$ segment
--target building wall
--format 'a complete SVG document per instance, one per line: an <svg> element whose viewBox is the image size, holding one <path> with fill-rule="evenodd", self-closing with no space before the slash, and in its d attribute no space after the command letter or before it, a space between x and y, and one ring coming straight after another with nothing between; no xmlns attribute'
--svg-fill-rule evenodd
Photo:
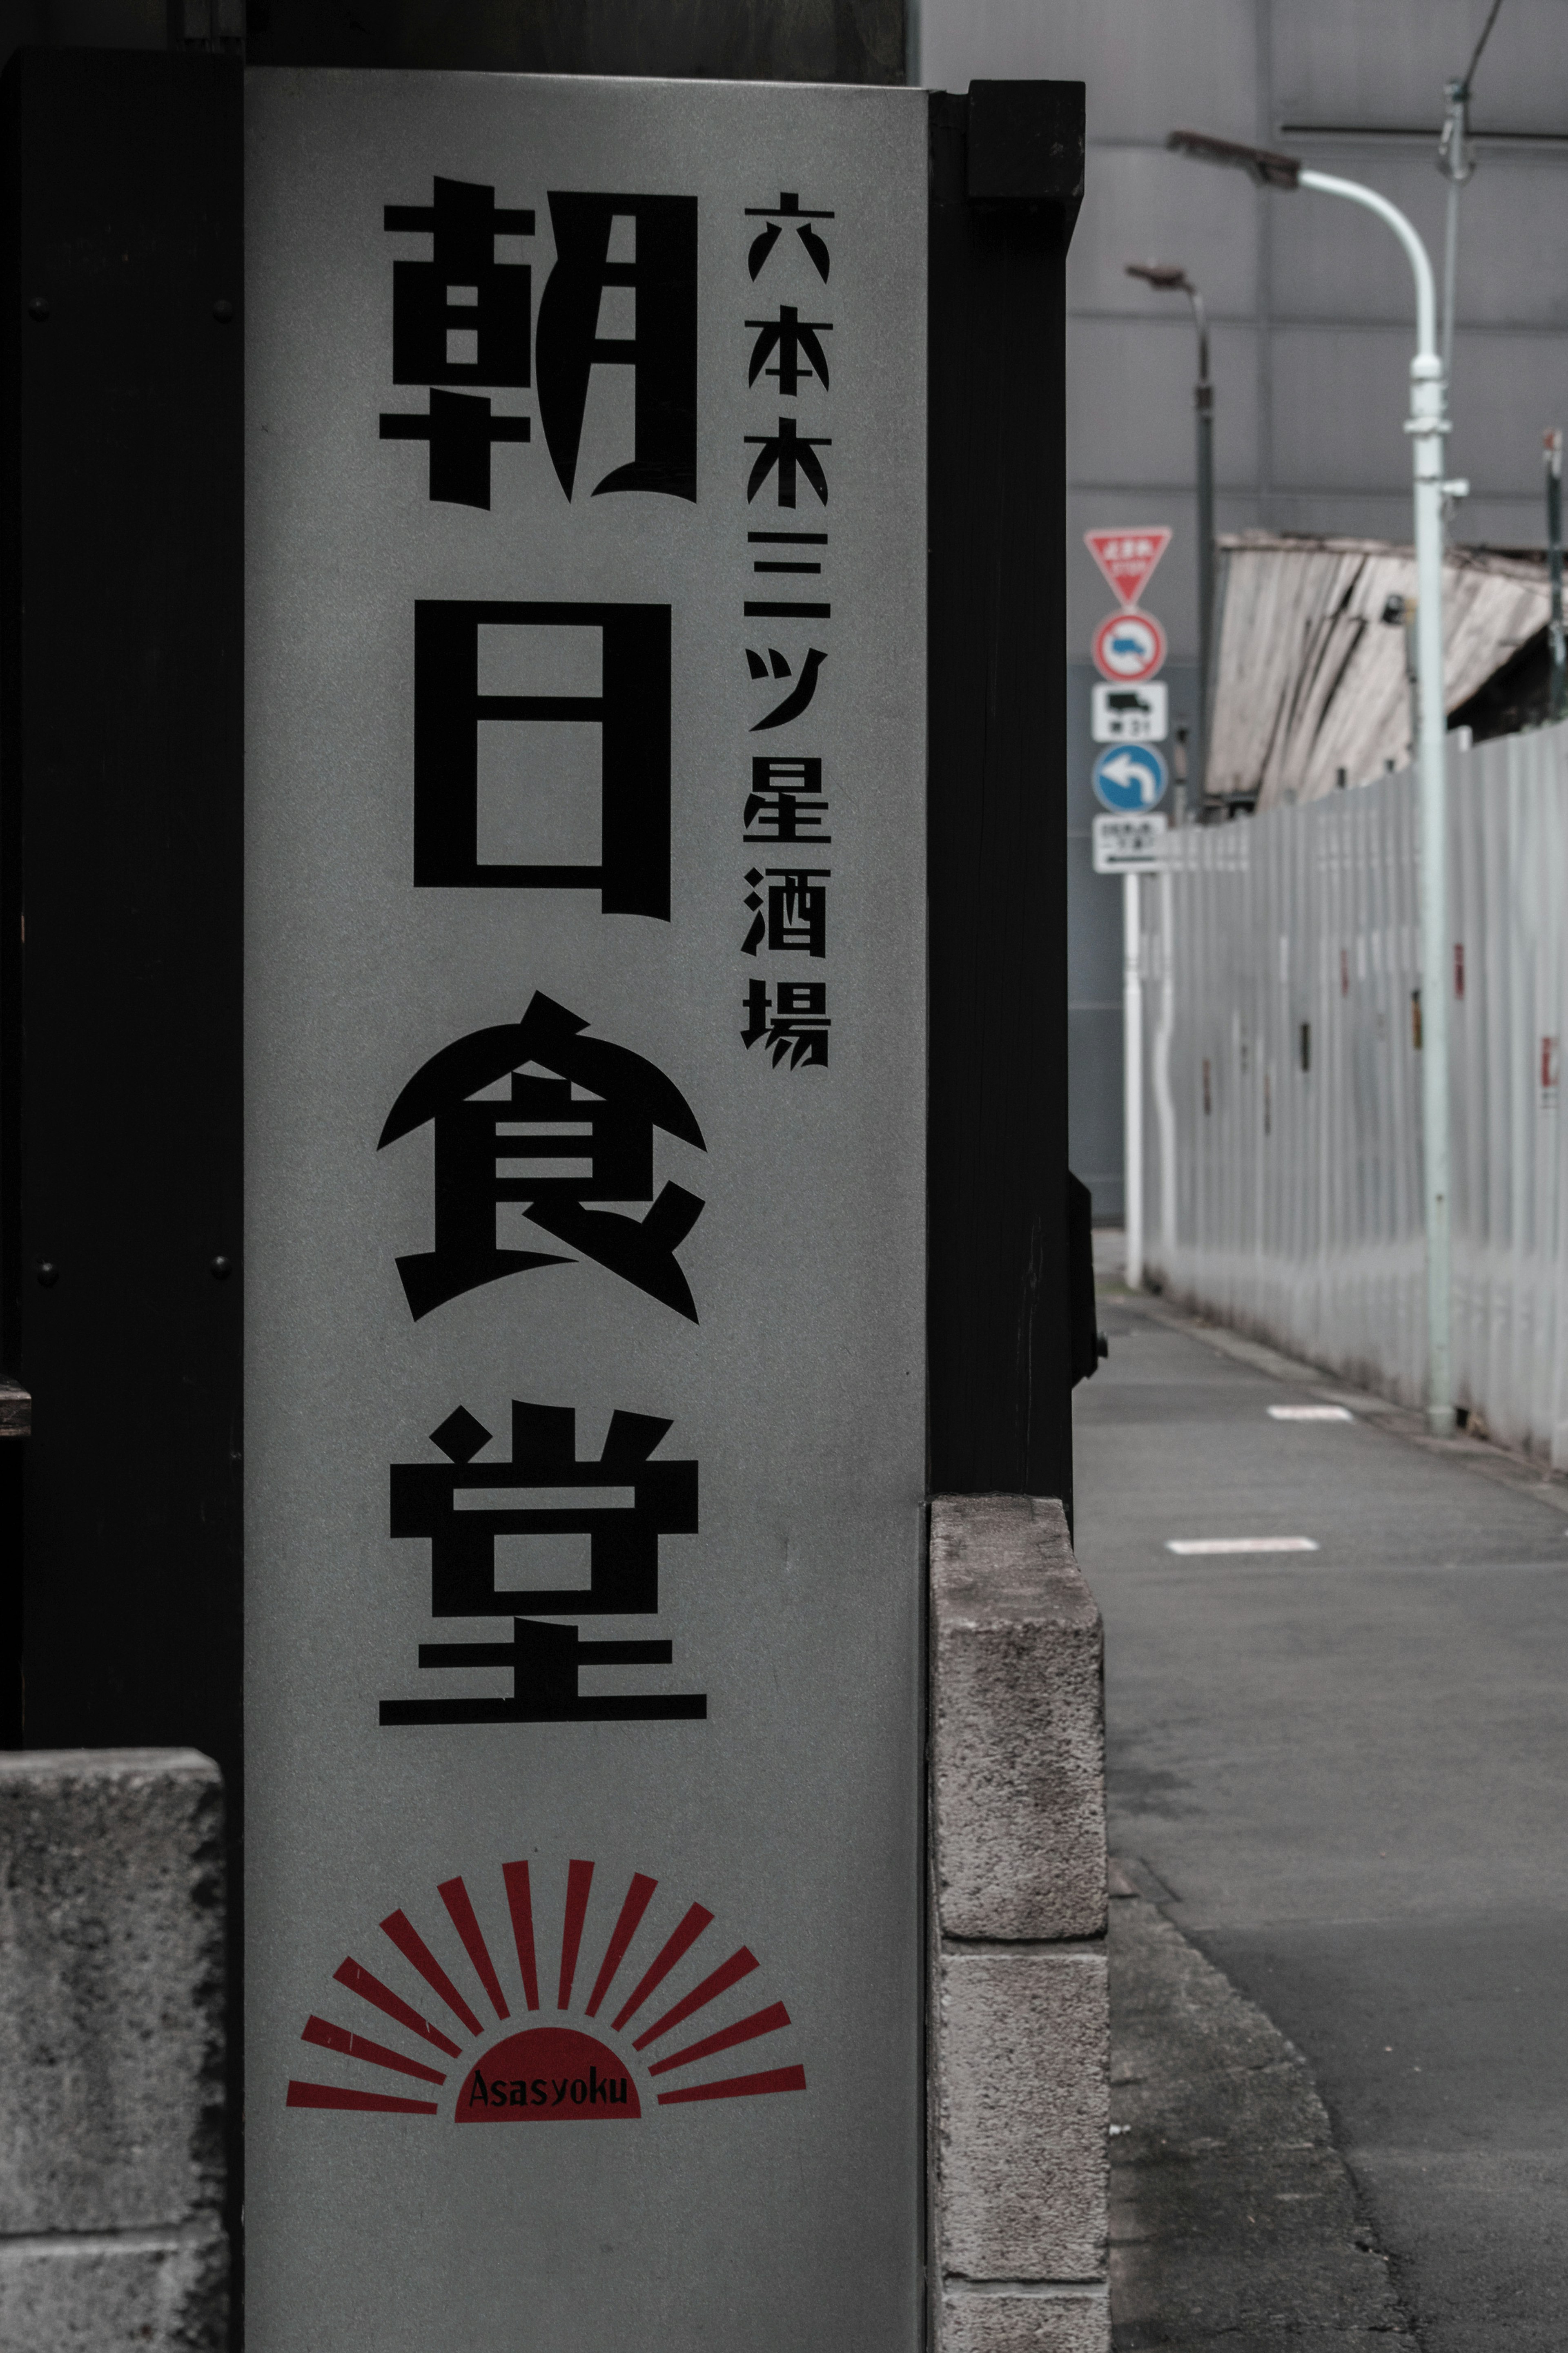
<svg viewBox="0 0 1568 2353"><path fill-rule="evenodd" d="M1392 235L1370 215L1320 195L1258 191L1239 174L1203 167L1164 151L1165 132L1184 126L1300 153L1313 168L1371 183L1411 215L1440 272L1446 191L1434 165L1445 81L1463 72L1488 10L1479 0L921 0L919 78L954 90L983 78L1077 78L1088 84L1087 190L1068 267L1069 657L1074 666L1070 751L1071 1154L1101 1217L1121 1215L1121 890L1089 865L1088 638L1111 600L1080 540L1086 527L1166 522L1176 534L1146 597L1170 633L1173 721L1192 712L1196 647L1192 392L1195 345L1186 304L1125 276L1130 259L1179 261L1205 293L1213 326L1217 525L1410 537L1410 445L1402 429L1414 316L1409 269ZM1512 545L1542 543L1541 430L1568 421L1568 275L1560 247L1568 178L1568 55L1563 0L1508 0L1476 76L1479 165L1462 199L1449 469L1473 484L1454 527L1458 539Z"/></svg>

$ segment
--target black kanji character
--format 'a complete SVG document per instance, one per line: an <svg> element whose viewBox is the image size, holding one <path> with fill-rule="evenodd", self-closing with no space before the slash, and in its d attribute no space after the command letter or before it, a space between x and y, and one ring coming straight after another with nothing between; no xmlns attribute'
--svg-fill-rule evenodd
<svg viewBox="0 0 1568 2353"><path fill-rule="evenodd" d="M670 911L670 608L659 606L418 600L415 612L414 881L419 886L600 890L602 913L638 914L668 922ZM487 725L555 723L563 721L589 722L600 729L600 864L518 864L479 862L480 730ZM481 632L591 630L598 637L600 692L596 695L492 695L478 691Z"/></svg>
<svg viewBox="0 0 1568 2353"><path fill-rule="evenodd" d="M821 797L821 759L757 756L752 759L752 786L744 805L743 826L760 825L762 831L743 833L745 841L789 842L807 838L815 841L830 842L833 838L821 831L822 818L830 805Z"/></svg>
<svg viewBox="0 0 1568 2353"><path fill-rule="evenodd" d="M705 1693L581 1697L577 1682L582 1666L669 1664L674 1650L668 1640L582 1640L576 1627L515 1619L510 1642L420 1643L417 1661L421 1669L504 1667L513 1671L514 1684L511 1698L460 1698L423 1701L382 1701L379 1720L384 1728L408 1725L702 1720L708 1715Z"/></svg>
<svg viewBox="0 0 1568 2353"><path fill-rule="evenodd" d="M431 1540L432 1613L437 1618L481 1616L654 1613L658 1609L658 1541L663 1535L697 1533L699 1465L693 1461L653 1462L651 1456L672 1426L668 1419L616 1410L599 1460L577 1461L574 1409L512 1401L510 1419L511 1459L504 1464L475 1461L492 1435L461 1406L431 1434L446 1462L397 1463L391 1467L391 1535ZM588 1586L510 1589L498 1580L497 1539L529 1535L588 1536Z"/></svg>
<svg viewBox="0 0 1568 2353"><path fill-rule="evenodd" d="M747 485L747 500L751 502L769 475L776 470L778 481L777 505L793 510L796 504L797 476L803 473L823 504L827 503L828 487L821 462L814 454L816 448L832 446L831 438L801 436L793 417L779 417L776 436L748 435L743 438L748 446L759 446L761 453L753 463Z"/></svg>
<svg viewBox="0 0 1568 2353"><path fill-rule="evenodd" d="M594 496L611 491L659 491L694 501L697 496L698 199L687 195L635 196L551 192L549 201L558 258L541 297L537 343L539 409L546 444L563 491L572 497L592 370L595 364L630 366L635 372L635 455L595 484ZM601 300L606 287L634 289L637 324L631 335L606 339L598 333ZM609 258L616 226L629 228L634 250L628 259Z"/></svg>
<svg viewBox="0 0 1568 2353"><path fill-rule="evenodd" d="M576 1628L531 1623L538 1616L658 1613L660 1536L698 1532L698 1464L691 1461L655 1462L649 1457L672 1425L663 1419L616 1411L598 1461L577 1461L574 1410L512 1402L510 1462L475 1462L491 1434L461 1406L431 1435L449 1462L394 1464L391 1469L391 1535L430 1541L434 1618L500 1617L512 1620L509 1641L420 1644L421 1669L511 1667L515 1684L511 1698L383 1702L382 1725L692 1719L707 1715L703 1694L650 1694L585 1700L577 1692L582 1665L670 1663L673 1647L667 1641L583 1641ZM502 1538L586 1535L590 1556L589 1586L498 1590L497 1542Z"/></svg>
<svg viewBox="0 0 1568 2353"><path fill-rule="evenodd" d="M495 260L496 236L532 236L535 217L531 209L497 210L493 186L436 178L429 206L386 206L384 216L386 229L428 231L432 237L433 259L394 263L393 373L395 383L428 383L432 388L426 414L382 413L380 438L429 442L428 494L433 501L489 508L491 444L528 442L531 426L527 417L492 416L489 399L436 388L453 385L525 388L531 384L531 274L530 264Z"/></svg>
<svg viewBox="0 0 1568 2353"><path fill-rule="evenodd" d="M777 321L748 320L744 324L759 331L752 351L748 374L748 385L755 383L760 373L777 379L781 395L795 398L802 376L816 378L826 391L829 383L827 363L818 336L832 330L832 322L801 321L795 306L782 305ZM778 365L768 367L764 364L776 351Z"/></svg>
<svg viewBox="0 0 1568 2353"><path fill-rule="evenodd" d="M430 260L394 262L393 376L397 384L461 385L523 388L530 386L531 266L525 262L497 263L494 248L497 235L532 236L535 214L530 209L496 209L494 187L435 177L433 202L427 206L388 205L384 215L385 229L430 232L434 255Z"/></svg>
<svg viewBox="0 0 1568 2353"><path fill-rule="evenodd" d="M651 1062L625 1048L584 1036L585 1022L542 994L535 994L521 1021L479 1030L431 1056L399 1094L378 1141L382 1149L429 1122L435 1127L435 1249L396 1261L415 1320L468 1290L515 1272L572 1261L552 1254L497 1248L495 1213L500 1203L521 1204L531 1223L693 1322L699 1320L689 1287L674 1254L705 1207L702 1200L670 1181L653 1198L653 1134L656 1127L705 1151L703 1136L683 1095ZM589 1201L652 1202L644 1219L584 1206ZM510 1074L509 1097L473 1098ZM550 1173L555 1161L586 1162L589 1173ZM530 1063L554 1076L531 1075Z"/></svg>
<svg viewBox="0 0 1568 2353"><path fill-rule="evenodd" d="M829 251L819 234L809 226L812 221L836 218L833 211L802 209L796 192L781 192L777 206L745 207L746 217L761 217L767 224L752 241L749 253L749 274L753 280L758 277L785 226L795 226L803 246L822 280L826 283L830 268Z"/></svg>
<svg viewBox="0 0 1568 2353"><path fill-rule="evenodd" d="M492 416L489 397L431 388L427 415L383 413L380 419L381 439L426 440L429 444L428 496L431 501L462 503L487 510L490 507L490 448L494 443L528 443L531 436L531 421L527 417Z"/></svg>
<svg viewBox="0 0 1568 2353"><path fill-rule="evenodd" d="M744 878L752 887L742 902L754 915L742 944L742 952L754 955L765 938L769 951L799 952L819 958L826 955L826 890L822 887L832 870L767 870L766 913L758 887L764 881L764 872L752 867Z"/></svg>
<svg viewBox="0 0 1568 2353"><path fill-rule="evenodd" d="M780 983L773 994L773 1009L770 1018L770 991L761 978L749 982L744 1004L749 1020L741 1036L748 1050L760 1039L768 1039L772 1062L775 1069L788 1052L792 1070L802 1066L828 1066L828 1031L832 1024L826 1015L826 987L825 983Z"/></svg>

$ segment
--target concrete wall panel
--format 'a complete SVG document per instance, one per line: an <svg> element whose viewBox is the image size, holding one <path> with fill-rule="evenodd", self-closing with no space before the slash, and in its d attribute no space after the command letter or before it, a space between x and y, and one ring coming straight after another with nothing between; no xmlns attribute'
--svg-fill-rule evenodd
<svg viewBox="0 0 1568 2353"><path fill-rule="evenodd" d="M0 2004L0 2231L9 2235L168 2226L213 2213L222 2195L221 1787L216 1767L193 1751L106 1750L11 1753L0 1757L0 1847L7 1859L0 1899L5 1997Z"/></svg>
<svg viewBox="0 0 1568 2353"><path fill-rule="evenodd" d="M948 1953L941 1964L942 2063L940 2132L944 2207L943 2270L977 2280L1084 2280L1103 2274L1109 2111L1108 2006L1104 1952L1044 1950L1025 1954Z"/></svg>
<svg viewBox="0 0 1568 2353"><path fill-rule="evenodd" d="M219 2353L226 2339L227 2244L223 2227L223 1953L222 1784L216 1765L191 1750L16 1751L0 1757L0 2346L8 2353Z"/></svg>
<svg viewBox="0 0 1568 2353"><path fill-rule="evenodd" d="M1272 337L1272 449L1275 483L1290 490L1395 492L1411 482L1410 442L1402 427L1408 411L1408 373L1414 336L1402 325L1394 327L1279 327Z"/></svg>
<svg viewBox="0 0 1568 2353"><path fill-rule="evenodd" d="M963 90L973 78L1080 78L1089 84L1088 125L1090 139L1137 139L1159 142L1174 124L1194 122L1241 141L1257 137L1257 10L1252 0L1161 0L1156 10L1145 0L1097 0L1093 7L1070 0L926 0L921 20L921 79L931 87Z"/></svg>
<svg viewBox="0 0 1568 2353"><path fill-rule="evenodd" d="M936 1498L931 1507L931 1539L934 1652L931 1729L936 1865L942 1931L952 1936L1013 1939L1095 1936L1104 1932L1106 1907L1103 1747L1103 1636L1098 1611L1075 1565L1062 1506L1053 1500L991 1495Z"/></svg>
<svg viewBox="0 0 1568 2353"><path fill-rule="evenodd" d="M1268 200L1272 304L1275 320L1353 321L1405 327L1414 349L1415 313L1415 280L1409 261L1395 234L1369 210L1342 198L1304 189L1273 193ZM1430 144L1369 147L1363 142L1285 142L1311 169L1369 185L1405 211L1425 241L1439 280L1446 206L1446 185L1434 168L1436 129Z"/></svg>
<svg viewBox="0 0 1568 2353"><path fill-rule="evenodd" d="M1515 153L1491 146L1481 151L1475 175L1461 197L1458 315L1463 326L1568 326L1568 279L1561 265L1561 228L1568 183L1568 155L1563 150ZM1414 280L1396 237L1372 215L1339 198L1303 190L1268 198L1274 306L1279 318L1415 322ZM1447 214L1447 185L1434 167L1436 137L1429 143L1289 142L1312 169L1370 185L1405 212L1425 241L1440 282Z"/></svg>
<svg viewBox="0 0 1568 2353"><path fill-rule="evenodd" d="M10 2353L117 2353L121 2347L141 2353L193 2353L225 2342L228 2248L221 2230L213 2226L190 2233L151 2232L0 2242L0 2344Z"/></svg>
<svg viewBox="0 0 1568 2353"><path fill-rule="evenodd" d="M1110 2325L1108 2295L1089 2290L1059 2289L1045 2293L990 2288L977 2290L951 2285L943 2297L942 2353L1109 2353Z"/></svg>
<svg viewBox="0 0 1568 2353"><path fill-rule="evenodd" d="M1455 473L1470 478L1474 495L1489 500L1512 498L1538 501L1531 540L1539 546L1545 536L1541 433L1549 425L1568 426L1568 333L1500 332L1459 338L1455 353L1453 400L1454 430L1447 445L1447 464ZM1473 520L1467 514L1460 535L1473 536Z"/></svg>
<svg viewBox="0 0 1568 2353"><path fill-rule="evenodd" d="M1477 0L1384 0L1372 8L1363 0L1270 0L1276 123L1283 130L1297 121L1382 128L1441 122L1442 83L1464 71L1486 16ZM1477 80L1476 121L1480 128L1559 131L1568 111L1568 59L1560 0L1510 0L1489 43Z"/></svg>
<svg viewBox="0 0 1568 2353"><path fill-rule="evenodd" d="M1278 491L1269 502L1272 527L1281 531L1379 539L1404 545L1411 544L1413 531L1413 503L1408 480L1404 487L1371 493ZM1475 537L1474 518L1467 510L1461 531L1465 538Z"/></svg>
<svg viewBox="0 0 1568 2353"><path fill-rule="evenodd" d="M1068 428L1070 475L1075 482L1186 486L1193 483L1195 467L1193 387L1195 375L1195 341L1186 315L1171 312L1152 319L1076 318L1070 327ZM1215 468L1217 481L1228 487L1248 485L1257 474L1257 343L1253 329L1222 324L1212 332L1212 364L1217 404L1223 403L1223 432L1216 421Z"/></svg>
<svg viewBox="0 0 1568 2353"><path fill-rule="evenodd" d="M1127 262L1158 260L1182 264L1201 290L1213 319L1250 314L1257 306L1259 214L1268 200L1237 175L1202 169L1160 147L1091 143L1087 156L1084 202L1068 255L1068 307L1075 311L1120 312L1160 321L1179 320L1192 335L1186 298L1157 291L1125 275Z"/></svg>

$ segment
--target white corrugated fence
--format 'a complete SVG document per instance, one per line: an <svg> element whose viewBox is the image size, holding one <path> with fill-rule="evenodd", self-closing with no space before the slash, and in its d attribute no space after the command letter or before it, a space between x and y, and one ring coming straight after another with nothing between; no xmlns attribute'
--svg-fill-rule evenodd
<svg viewBox="0 0 1568 2353"><path fill-rule="evenodd" d="M1173 837L1171 870L1143 881L1146 1265L1170 1293L1357 1382L1419 1406L1426 1380L1420 1112L1420 977L1415 779L1406 771L1316 802ZM1450 754L1450 1034L1453 1120L1454 1354L1457 1398L1495 1436L1568 1467L1568 1260L1561 1051L1568 1020L1568 724Z"/></svg>

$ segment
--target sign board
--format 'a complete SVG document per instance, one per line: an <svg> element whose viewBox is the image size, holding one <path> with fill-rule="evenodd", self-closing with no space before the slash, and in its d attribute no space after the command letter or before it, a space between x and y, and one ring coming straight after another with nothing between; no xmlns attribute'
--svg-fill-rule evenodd
<svg viewBox="0 0 1568 2353"><path fill-rule="evenodd" d="M1168 822L1163 813L1157 811L1140 816L1100 815L1092 820L1093 869L1096 873L1106 874L1158 871L1163 862L1163 847Z"/></svg>
<svg viewBox="0 0 1568 2353"><path fill-rule="evenodd" d="M1152 680L1140 686L1121 686L1098 682L1091 690L1091 733L1096 743L1163 741L1168 733L1168 691L1164 681Z"/></svg>
<svg viewBox="0 0 1568 2353"><path fill-rule="evenodd" d="M1150 679L1163 666L1167 649L1164 629L1153 616L1139 611L1122 611L1107 616L1097 627L1090 643L1092 657L1102 676L1116 684L1135 684Z"/></svg>
<svg viewBox="0 0 1568 2353"><path fill-rule="evenodd" d="M1123 607L1133 607L1173 536L1169 527L1157 526L1130 529L1086 531L1084 540L1105 578Z"/></svg>
<svg viewBox="0 0 1568 2353"><path fill-rule="evenodd" d="M920 1711L923 1486L926 97L864 89L416 73L252 72L248 79L247 2326L252 2350L700 2344L793 2352L821 2335L856 2348L901 2349L919 2331L922 1971Z"/></svg>
<svg viewBox="0 0 1568 2353"><path fill-rule="evenodd" d="M1091 775L1092 788L1104 807L1117 814L1132 813L1152 809L1163 796L1169 776L1163 755L1151 744L1108 746L1096 755Z"/></svg>

